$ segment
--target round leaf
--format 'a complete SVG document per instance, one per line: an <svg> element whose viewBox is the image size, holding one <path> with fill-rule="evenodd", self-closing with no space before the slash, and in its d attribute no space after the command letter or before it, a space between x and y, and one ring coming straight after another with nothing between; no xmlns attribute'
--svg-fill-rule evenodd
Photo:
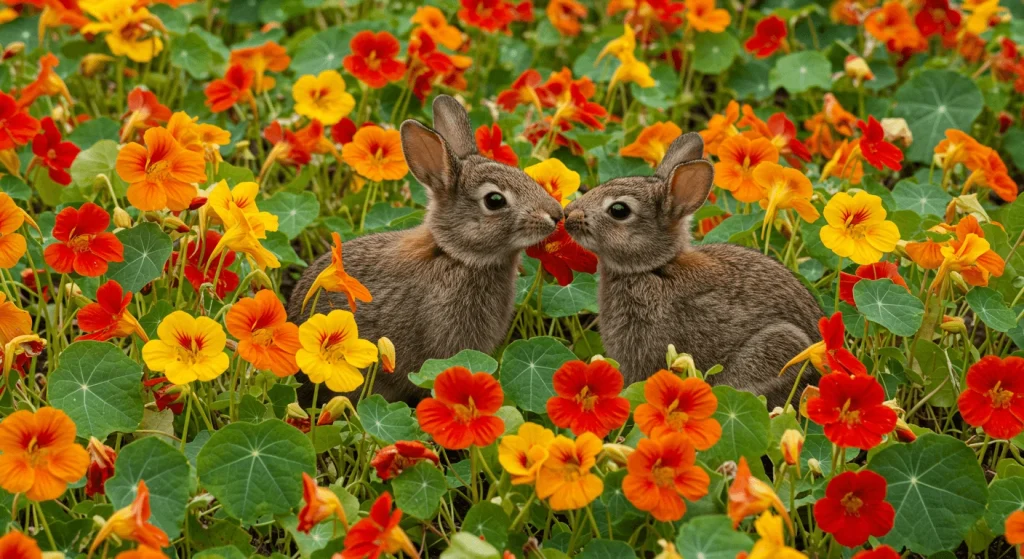
<svg viewBox="0 0 1024 559"><path fill-rule="evenodd" d="M102 440L114 432L131 433L137 428L143 417L143 405L140 384L142 369L140 365L125 355L120 348L109 343L90 341L74 342L61 353L59 364L50 376L48 392L51 405L64 411L75 423L81 438L95 437Z"/></svg>
<svg viewBox="0 0 1024 559"><path fill-rule="evenodd" d="M392 485L397 507L413 517L423 520L428 520L438 512L439 504L446 494L448 489L445 477L438 468L428 461L421 461L411 468L406 469L392 481Z"/></svg>
<svg viewBox="0 0 1024 559"><path fill-rule="evenodd" d="M501 384L507 395L515 401L520 409L538 413L545 413L547 400L555 395L552 378L554 373L562 364L575 359L575 355L557 340L550 337L538 337L527 340L517 340L507 347L502 355L500 379Z"/></svg>
<svg viewBox="0 0 1024 559"><path fill-rule="evenodd" d="M416 420L412 417L412 410L403 402L388 403L381 395L377 394L360 401L357 406L357 411L364 429L372 436L387 444L392 444L400 440L409 440L418 438L419 432Z"/></svg>
<svg viewBox="0 0 1024 559"><path fill-rule="evenodd" d="M632 548L627 542L602 539L594 539L587 543L583 550L576 556L579 559L618 559L635 558L636 555Z"/></svg>
<svg viewBox="0 0 1024 559"><path fill-rule="evenodd" d="M144 481L150 493L151 522L164 531L173 539L179 535L189 497L190 466L187 459L180 451L158 437L146 437L137 440L121 449L115 463L115 474L105 484L106 493L114 507L118 509L129 506L136 496L138 481Z"/></svg>
<svg viewBox="0 0 1024 559"><path fill-rule="evenodd" d="M418 386L429 389L433 387L434 381L439 374L452 367L463 367L474 373L479 372L485 372L492 374L497 370L498 364L496 360L490 356L477 350L465 349L449 359L429 359L423 363L419 372L408 375L409 380Z"/></svg>
<svg viewBox="0 0 1024 559"><path fill-rule="evenodd" d="M694 39L693 69L704 74L717 75L729 68L738 54L740 49L738 41L729 32L717 33L709 33L698 33Z"/></svg>
<svg viewBox="0 0 1024 559"><path fill-rule="evenodd" d="M463 521L462 530L484 538L489 543L498 549L504 549L508 539L508 532L511 522L507 515L501 507L493 503L484 501L477 504L470 508Z"/></svg>
<svg viewBox="0 0 1024 559"><path fill-rule="evenodd" d="M315 196L309 192L296 193L281 191L260 204L261 209L277 216L279 221L279 226L278 230L292 239L299 235L303 230L314 222L319 215L320 205Z"/></svg>
<svg viewBox="0 0 1024 559"><path fill-rule="evenodd" d="M69 170L74 184L78 186L91 187L98 181L105 185L105 181L98 176L105 175L113 181L118 177L115 171L115 167L118 151L118 143L113 140L106 139L97 141L92 144L79 146L84 149L77 155Z"/></svg>
<svg viewBox="0 0 1024 559"><path fill-rule="evenodd" d="M922 216L929 215L944 217L946 208L952 198L938 186L927 183L917 183L910 180L902 180L894 186L891 194L897 208L903 210L911 210Z"/></svg>
<svg viewBox="0 0 1024 559"><path fill-rule="evenodd" d="M728 517L719 515L709 515L695 518L683 526L676 539L677 551L684 557L702 557L706 559L735 559L738 553L750 551L753 542L745 533L737 531L732 528L732 522Z"/></svg>
<svg viewBox="0 0 1024 559"><path fill-rule="evenodd" d="M985 518L989 527L997 536L1005 534L1005 521L1008 516L1015 511L1024 510L1024 478L1017 477L994 480L989 488L989 495L988 508Z"/></svg>
<svg viewBox="0 0 1024 559"><path fill-rule="evenodd" d="M982 287L976 287L967 293L966 300L969 306L988 327L999 332L1005 333L1014 328L1017 324L1016 314L1006 305L1002 294L990 288Z"/></svg>
<svg viewBox="0 0 1024 559"><path fill-rule="evenodd" d="M801 93L814 88L828 89L831 84L831 66L827 58L818 51L805 51L784 56L778 60L775 67L770 73L770 83L771 89L783 88L792 93Z"/></svg>
<svg viewBox="0 0 1024 559"><path fill-rule="evenodd" d="M124 246L124 261L120 263L110 263L107 277L118 282L125 291L138 292L149 282L158 278L162 275L164 265L172 253L172 242L168 235L162 231L157 224L147 222L119 232L115 234Z"/></svg>
<svg viewBox="0 0 1024 559"><path fill-rule="evenodd" d="M594 313L598 312L597 285L597 279L593 274L577 273L570 284L565 286L555 285L544 285L542 292L542 309L545 315L554 318L568 317L583 312L589 312Z"/></svg>
<svg viewBox="0 0 1024 559"><path fill-rule="evenodd" d="M924 316L924 306L920 299L909 293L905 287L895 285L890 279L860 280L854 287L853 294L858 309L868 320L884 327L895 335L907 337L914 335L920 327Z"/></svg>
<svg viewBox="0 0 1024 559"><path fill-rule="evenodd" d="M713 391L718 401L718 407L713 417L722 425L722 438L717 444L703 454L702 458L707 465L713 469L728 460L737 460L742 455L750 461L760 461L760 457L767 452L770 439L770 418L765 405L752 393L737 390L725 385L713 387Z"/></svg>
<svg viewBox="0 0 1024 559"><path fill-rule="evenodd" d="M944 138L946 129L968 130L983 108L983 96L976 84L969 78L953 71L932 69L922 72L900 87L895 94L896 103L893 116L906 119L915 140L906 153L908 160L920 162L930 162L934 154L934 148Z"/></svg>

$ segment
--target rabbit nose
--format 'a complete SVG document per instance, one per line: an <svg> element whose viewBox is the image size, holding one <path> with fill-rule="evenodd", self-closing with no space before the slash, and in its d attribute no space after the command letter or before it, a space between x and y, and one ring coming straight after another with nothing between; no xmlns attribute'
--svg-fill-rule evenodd
<svg viewBox="0 0 1024 559"><path fill-rule="evenodd" d="M563 219L563 214L560 207L557 211L551 211L545 214L551 221L552 225L556 225L556 224Z"/></svg>

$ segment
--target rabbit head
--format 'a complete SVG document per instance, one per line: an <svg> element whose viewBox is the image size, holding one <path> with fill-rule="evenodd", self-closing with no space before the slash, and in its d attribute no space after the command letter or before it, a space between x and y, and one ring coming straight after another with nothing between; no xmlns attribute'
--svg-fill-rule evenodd
<svg viewBox="0 0 1024 559"><path fill-rule="evenodd" d="M565 207L566 231L583 247L597 254L604 269L624 273L641 273L661 267L690 247L690 217L705 201L712 187L714 172L712 164L703 158L703 141L697 132L681 135L672 143L653 176L637 176L612 179L592 189Z"/></svg>
<svg viewBox="0 0 1024 559"><path fill-rule="evenodd" d="M434 130L413 120L407 120L401 124L402 146L410 171L428 191L429 204L425 220L440 249L467 265L486 265L507 261L509 256L541 241L553 232L562 215L562 206L522 170L479 155L467 113L460 103L450 96L440 95L433 102Z"/></svg>

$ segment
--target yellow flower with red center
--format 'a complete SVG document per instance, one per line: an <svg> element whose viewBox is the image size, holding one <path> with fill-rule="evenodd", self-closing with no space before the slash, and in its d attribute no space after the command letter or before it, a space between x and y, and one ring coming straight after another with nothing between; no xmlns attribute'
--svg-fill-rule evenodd
<svg viewBox="0 0 1024 559"><path fill-rule="evenodd" d="M731 19L729 12L724 9L716 8L714 0L685 0L686 12L686 17L689 24L693 29L699 32L704 32L721 33L729 26Z"/></svg>
<svg viewBox="0 0 1024 559"><path fill-rule="evenodd" d="M118 56L126 56L136 62L149 62L163 50L163 42L155 32L164 30L162 23L144 7L136 7L137 2L133 0L96 0L88 2L81 2L81 9L98 20L83 26L80 32L92 34L106 33L105 40L112 53Z"/></svg>
<svg viewBox="0 0 1024 559"><path fill-rule="evenodd" d="M672 142L682 134L681 129L675 124L671 122L663 122L653 124L644 128L632 143L621 148L619 152L620 156L642 158L653 167L660 164Z"/></svg>
<svg viewBox="0 0 1024 559"><path fill-rule="evenodd" d="M195 380L208 381L216 378L227 369L229 362L228 356L224 351L226 336L223 329L219 323L207 317L194 317L183 311L175 311L163 319L156 330L158 338L147 342L143 348L143 358L147 366L154 371L163 372L169 381L176 385L186 384Z"/></svg>
<svg viewBox="0 0 1024 559"><path fill-rule="evenodd" d="M332 70L327 70L316 76L306 75L299 78L293 86L292 92L295 103L295 112L308 118L318 120L325 125L333 125L349 114L355 108L355 101L352 95L347 92L345 83L339 72Z"/></svg>
<svg viewBox="0 0 1024 559"><path fill-rule="evenodd" d="M214 262L216 257L226 250L241 252L246 255L250 263L261 270L267 267L274 268L280 267L280 262L274 254L261 245L260 239L266 239L266 232L276 230L276 219L272 221L262 216L267 212L261 212L253 214L246 214L238 207L230 209L231 223L212 251L209 262Z"/></svg>
<svg viewBox="0 0 1024 559"><path fill-rule="evenodd" d="M379 182L385 180L398 180L404 177L408 172L408 167L403 154L400 132L392 129L386 130L377 126L367 126L359 129L355 134L351 142L343 146L342 153L342 160L350 166L360 175L372 181Z"/></svg>
<svg viewBox="0 0 1024 559"><path fill-rule="evenodd" d="M579 174L565 166L560 160L552 158L526 168L524 172L533 179L564 207L568 205L570 201L569 197L578 191L581 182Z"/></svg>
<svg viewBox="0 0 1024 559"><path fill-rule="evenodd" d="M360 339L356 322L351 311L335 310L326 315L316 314L299 327L299 338L301 346L296 355L296 362L313 383L326 383L327 387L334 392L342 393L351 391L363 384L363 376L360 370L376 362L378 358L376 346L371 342Z"/></svg>
<svg viewBox="0 0 1024 559"><path fill-rule="evenodd" d="M816 221L819 216L817 209L810 203L810 199L813 194L813 188L809 179L802 173L795 169L783 167L777 163L769 162L764 162L754 170L753 177L756 183L763 190L763 196L759 204L766 209L766 214L762 228L762 234L773 224L778 210L794 209L803 220L809 223Z"/></svg>
<svg viewBox="0 0 1024 559"><path fill-rule="evenodd" d="M882 205L881 198L863 191L859 191L853 196L845 192L838 192L825 206L823 214L827 222L819 232L822 243L840 257L852 259L857 264L869 264L880 261L884 253L892 252L900 239L900 233L895 223L886 220L886 212Z"/></svg>
<svg viewBox="0 0 1024 559"><path fill-rule="evenodd" d="M720 188L730 191L737 200L748 203L756 202L764 197L764 192L754 178L754 169L763 163L778 163L779 151L770 140L760 137L752 139L744 135L737 134L727 138L720 145L718 151L719 162L715 163L715 182Z"/></svg>
<svg viewBox="0 0 1024 559"><path fill-rule="evenodd" d="M585 432L574 440L562 435L557 436L550 444L548 450L549 456L537 473L536 486L537 498L548 499L551 510L575 510L587 506L601 494L604 487L601 478L591 472L596 463L596 457L602 450L601 439L589 432Z"/></svg>
<svg viewBox="0 0 1024 559"><path fill-rule="evenodd" d="M538 473L549 456L549 447L555 438L552 431L535 423L527 422L520 426L516 435L507 435L502 438L498 448L499 460L502 466L510 475L513 485L532 484L536 481Z"/></svg>
<svg viewBox="0 0 1024 559"><path fill-rule="evenodd" d="M22 410L12 413L0 422L0 487L10 493L25 493L29 500L40 501L55 499L63 494L68 484L80 480L85 474L89 465L88 451L75 443L76 425L63 411L50 407L44 407L35 412Z"/></svg>

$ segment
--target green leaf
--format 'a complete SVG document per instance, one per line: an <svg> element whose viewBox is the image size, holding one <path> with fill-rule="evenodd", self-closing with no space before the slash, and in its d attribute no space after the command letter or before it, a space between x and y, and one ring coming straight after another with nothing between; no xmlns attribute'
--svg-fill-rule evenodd
<svg viewBox="0 0 1024 559"><path fill-rule="evenodd" d="M220 162L217 173L211 182L215 183L223 180L227 182L228 186L233 187L242 182L254 182L255 180L253 172L249 168L236 166L226 162Z"/></svg>
<svg viewBox="0 0 1024 559"><path fill-rule="evenodd" d="M247 559L246 555L234 546L223 546L216 548L205 550L193 555L193 559Z"/></svg>
<svg viewBox="0 0 1024 559"><path fill-rule="evenodd" d="M542 289L542 310L547 317L557 318L572 316L582 312L598 313L597 280L594 274L577 273L571 283L565 286L545 284Z"/></svg>
<svg viewBox="0 0 1024 559"><path fill-rule="evenodd" d="M1005 519L1015 511L1024 510L1024 477L1011 477L1004 479L995 479L989 487L988 509L985 516L986 522L991 530L998 536L1005 534Z"/></svg>
<svg viewBox="0 0 1024 559"><path fill-rule="evenodd" d="M983 104L982 94L973 80L954 71L929 69L922 72L901 86L895 93L896 103L893 116L906 119L915 140L906 153L908 160L927 163L932 160L935 146L944 138L946 129L968 130L982 110Z"/></svg>
<svg viewBox="0 0 1024 559"><path fill-rule="evenodd" d="M108 279L117 281L125 291L138 292L149 282L161 277L165 265L172 251L172 243L170 238L156 223L146 222L118 232L116 236L124 244L124 262L110 264L107 275Z"/></svg>
<svg viewBox="0 0 1024 559"><path fill-rule="evenodd" d="M878 280L860 280L854 287L854 299L858 309L868 320L884 327L895 335L907 337L914 335L920 327L924 316L924 306L920 299L909 293L906 288L896 285L888 278Z"/></svg>
<svg viewBox="0 0 1024 559"><path fill-rule="evenodd" d="M760 457L767 452L770 439L770 421L768 412L764 404L752 393L737 390L728 386L721 385L712 388L719 404L713 417L722 425L722 438L716 445L703 453L703 460L712 470L727 460L737 460L741 455L746 457L748 461L760 461Z"/></svg>
<svg viewBox="0 0 1024 559"><path fill-rule="evenodd" d="M95 437L102 440L114 432L132 433L138 427L143 415L143 405L141 387L142 368L135 360L128 358L120 348L112 344L94 341L81 341L70 344L61 354L59 364L51 374L48 389L49 400L51 405L66 412L78 428L78 435L83 438Z"/></svg>
<svg viewBox="0 0 1024 559"><path fill-rule="evenodd" d="M755 211L754 213L748 214L739 214L733 215L725 219L702 239L700 244L731 242L735 237L745 235L763 222L764 215L764 211Z"/></svg>
<svg viewBox="0 0 1024 559"><path fill-rule="evenodd" d="M704 74L717 75L729 68L740 51L740 45L736 38L729 32L717 33L704 32L696 35L694 39L694 48L692 60L694 70Z"/></svg>
<svg viewBox="0 0 1024 559"><path fill-rule="evenodd" d="M647 513L639 510L626 498L622 489L622 483L624 478L629 472L624 469L612 471L607 474L604 479L604 487L601 498L613 522L619 522L631 518L643 518Z"/></svg>
<svg viewBox="0 0 1024 559"><path fill-rule="evenodd" d="M90 188L101 185L105 186L106 182L98 176L104 175L112 181L120 180L115 171L115 165L118 153L118 143L113 140L105 139L94 143L91 147L82 150L76 157L69 170L74 185Z"/></svg>
<svg viewBox="0 0 1024 559"><path fill-rule="evenodd" d="M392 444L400 440L410 440L418 438L419 434L418 424L412 415L412 410L403 402L388 403L381 395L376 394L359 402L356 408L365 431L385 444Z"/></svg>
<svg viewBox="0 0 1024 559"><path fill-rule="evenodd" d="M150 308L147 313L138 320L149 338L154 338L158 327L161 321L169 314L175 310L173 305L168 301L164 299L160 299Z"/></svg>
<svg viewBox="0 0 1024 559"><path fill-rule="evenodd" d="M16 200L29 201L32 196L32 189L20 179L10 175L6 175L0 178L0 192L4 192Z"/></svg>
<svg viewBox="0 0 1024 559"><path fill-rule="evenodd" d="M296 193L280 191L267 200L260 203L261 209L277 216L279 220L279 231L287 235L288 239L293 239L316 220L319 214L320 208L319 202L311 192Z"/></svg>
<svg viewBox="0 0 1024 559"><path fill-rule="evenodd" d="M324 548L332 538L335 532L340 531L339 526L335 526L335 520L329 520L321 522L313 527L306 533L302 532L298 530L298 516L290 516L279 521L281 525L286 529L295 541L300 553L302 557L310 557L312 553Z"/></svg>
<svg viewBox="0 0 1024 559"><path fill-rule="evenodd" d="M214 54L204 38L195 32L190 32L182 38L175 40L171 52L171 60L174 65L184 70L192 77L199 80L209 79L214 63Z"/></svg>
<svg viewBox="0 0 1024 559"><path fill-rule="evenodd" d="M828 89L831 84L831 66L827 58L818 51L804 51L780 57L769 75L771 89L783 88L792 94L801 93L814 88Z"/></svg>
<svg viewBox="0 0 1024 559"><path fill-rule="evenodd" d="M947 435L927 434L909 444L898 444L882 450L871 459L868 468L885 477L888 484L887 501L895 507L896 514L893 530L879 541L898 549L906 547L915 552L927 556L943 550L951 550L958 545L985 511L988 494L984 475L977 462L977 455L961 441Z"/></svg>
<svg viewBox="0 0 1024 559"><path fill-rule="evenodd" d="M364 231L377 231L392 230L407 227L406 222L407 218L412 218L417 214L423 214L420 210L405 206L400 207L396 207L387 202L382 202L374 205L368 210L364 224Z"/></svg>
<svg viewBox="0 0 1024 559"><path fill-rule="evenodd" d="M752 60L732 66L727 82L727 86L735 91L738 99L745 100L751 99L756 100L764 100L775 91L769 86L769 77L771 66L766 60Z"/></svg>
<svg viewBox="0 0 1024 559"><path fill-rule="evenodd" d="M947 205L953 198L936 185L925 183L917 183L910 180L901 180L893 187L892 197L896 204L896 209L911 210L922 216L927 215L933 215L939 217L944 217Z"/></svg>
<svg viewBox="0 0 1024 559"><path fill-rule="evenodd" d="M701 557L705 559L735 559L738 553L750 551L753 543L749 535L732 529L732 522L727 516L719 515L710 515L695 518L682 526L675 541L678 553L685 557Z"/></svg>
<svg viewBox="0 0 1024 559"><path fill-rule="evenodd" d="M108 140L116 142L120 141L120 125L118 122L106 117L101 117L88 120L78 125L65 139L71 142L80 148L85 149L93 146L100 141L104 140Z"/></svg>
<svg viewBox="0 0 1024 559"><path fill-rule="evenodd" d="M433 517L437 512L441 501L447 492L448 488L445 478L440 470L428 461L421 461L412 467L405 470L392 481L392 488L394 492L396 506L408 514L421 520L427 520Z"/></svg>
<svg viewBox="0 0 1024 559"><path fill-rule="evenodd" d="M197 457L197 469L200 482L223 506L226 513L244 522L256 522L262 515L287 513L302 497L302 473L315 474L315 455L311 441L299 431L280 420L272 419L255 425L246 423L233 423L214 433Z"/></svg>
<svg viewBox="0 0 1024 559"><path fill-rule="evenodd" d="M263 246L274 254L284 266L291 265L297 265L301 267L307 267L308 263L299 256L291 245L291 243L286 234L276 231L274 232L267 232L267 237L262 242Z"/></svg>
<svg viewBox="0 0 1024 559"><path fill-rule="evenodd" d="M451 546L439 555L441 559L500 559L501 553L490 544L469 533L461 532L452 537Z"/></svg>
<svg viewBox="0 0 1024 559"><path fill-rule="evenodd" d="M497 549L504 549L508 539L508 532L511 522L508 516L501 507L493 503L485 501L477 504L470 508L463 520L461 528L464 531L483 538Z"/></svg>
<svg viewBox="0 0 1024 559"><path fill-rule="evenodd" d="M636 554L631 546L627 542L602 539L592 539L575 558L580 559L618 559L635 558Z"/></svg>
<svg viewBox="0 0 1024 559"><path fill-rule="evenodd" d="M494 358L477 350L465 349L449 359L429 359L423 363L419 372L408 375L410 381L422 388L431 389L437 376L451 367L464 367L473 373L482 372L492 374L498 369L498 363Z"/></svg>
<svg viewBox="0 0 1024 559"><path fill-rule="evenodd" d="M342 60L350 52L349 43L350 35L346 34L343 29L335 27L319 33L303 41L295 51L292 59L291 70L298 76L309 74L317 74L326 70L337 69L341 66Z"/></svg>
<svg viewBox="0 0 1024 559"><path fill-rule="evenodd" d="M550 337L536 337L526 340L517 340L507 347L502 355L500 380L506 394L515 401L520 409L538 413L545 413L547 400L555 395L552 378L556 370L568 361L575 360L575 355L557 340Z"/></svg>
<svg viewBox="0 0 1024 559"><path fill-rule="evenodd" d="M966 300L969 306L988 327L999 332L1005 333L1017 326L1016 314L1006 304L1002 294L990 288L984 287L975 287L966 294Z"/></svg>
<svg viewBox="0 0 1024 559"><path fill-rule="evenodd" d="M105 484L106 493L115 509L127 507L135 499L138 481L144 481L150 493L150 503L152 514L150 521L165 532L172 540L179 535L189 497L190 466L187 459L180 451L158 437L145 437L131 443L121 449L115 463L115 474Z"/></svg>
<svg viewBox="0 0 1024 559"><path fill-rule="evenodd" d="M601 160L598 167L599 181L604 182L616 178L630 176L649 176L653 172L650 166L644 160L637 158L621 157L617 156L612 157L608 157Z"/></svg>

